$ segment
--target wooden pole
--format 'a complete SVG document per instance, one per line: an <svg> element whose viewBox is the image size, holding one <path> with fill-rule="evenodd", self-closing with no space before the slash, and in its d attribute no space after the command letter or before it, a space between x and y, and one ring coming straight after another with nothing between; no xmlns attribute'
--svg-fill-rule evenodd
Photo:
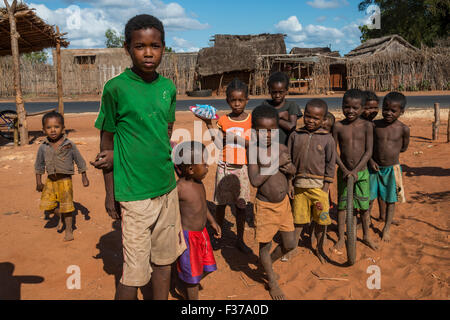
<svg viewBox="0 0 450 320"><path fill-rule="evenodd" d="M434 113L435 121L433 122L432 129L432 140L437 140L438 138L439 129L440 121L440 104L438 103L434 103Z"/></svg>
<svg viewBox="0 0 450 320"><path fill-rule="evenodd" d="M58 110L61 115L64 115L64 111L63 92L62 76L61 63L61 48L60 41L61 43L59 27L57 25L56 27L56 31L57 29L58 36L56 44L56 55L57 59L56 63L57 67L57 81L58 103Z"/></svg>
<svg viewBox="0 0 450 320"><path fill-rule="evenodd" d="M4 0L5 5L7 9L9 18L10 25L11 49L13 61L14 84L16 96L16 109L18 116L18 123L20 135L20 145L23 146L28 145L29 140L28 135L26 116L21 86L20 63L19 48L18 43L18 39L20 35L17 31L15 18L14 14L16 9L17 4L17 0L14 0L10 7L8 0Z"/></svg>
<svg viewBox="0 0 450 320"><path fill-rule="evenodd" d="M447 143L450 143L450 110L449 108L448 117L447 133Z"/></svg>

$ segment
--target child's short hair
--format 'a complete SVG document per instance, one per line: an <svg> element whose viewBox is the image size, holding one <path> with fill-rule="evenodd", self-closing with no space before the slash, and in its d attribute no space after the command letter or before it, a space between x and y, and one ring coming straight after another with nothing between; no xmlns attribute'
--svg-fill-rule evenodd
<svg viewBox="0 0 450 320"><path fill-rule="evenodd" d="M279 117L277 110L273 107L268 105L258 105L252 112L251 120L253 129L256 126L257 120L265 118L274 119L275 119L278 125Z"/></svg>
<svg viewBox="0 0 450 320"><path fill-rule="evenodd" d="M227 87L226 92L227 97L230 96L233 91L240 91L244 92L245 96L248 97L248 87L245 83L240 80L236 78L234 78L229 84Z"/></svg>
<svg viewBox="0 0 450 320"><path fill-rule="evenodd" d="M324 110L324 116L326 115L328 111L328 107L325 101L321 99L315 98L308 101L305 107L305 113L309 105L309 107L313 107L320 108Z"/></svg>
<svg viewBox="0 0 450 320"><path fill-rule="evenodd" d="M355 99L359 99L361 100L361 104L363 107L366 103L366 96L365 92L360 90L361 89L350 89L346 91L343 97L343 101L344 101L348 98Z"/></svg>
<svg viewBox="0 0 450 320"><path fill-rule="evenodd" d="M142 15L137 15L130 19L127 23L125 27L125 42L130 45L132 37L132 32L138 30L145 29L154 28L159 31L160 31L161 35L162 44L165 45L165 34L163 25L161 21L157 18L151 15L145 14L140 14Z"/></svg>
<svg viewBox="0 0 450 320"><path fill-rule="evenodd" d="M377 103L379 102L379 98L378 97L375 93L376 92L370 91L365 91L366 97L366 104L369 101L376 101Z"/></svg>
<svg viewBox="0 0 450 320"><path fill-rule="evenodd" d="M58 118L63 126L64 126L64 117L59 113L55 111L53 111L46 113L42 118L42 126L44 127L47 120L51 118Z"/></svg>
<svg viewBox="0 0 450 320"><path fill-rule="evenodd" d="M383 102L383 107L387 105L388 102L399 102L401 105L401 110L405 110L406 106L406 98L402 93L396 92L390 92L384 97Z"/></svg>
<svg viewBox="0 0 450 320"><path fill-rule="evenodd" d="M273 83L280 82L285 84L286 89L290 88L289 87L289 78L285 73L281 72L274 72L276 73L272 73L269 78L267 84L269 88Z"/></svg>
<svg viewBox="0 0 450 320"><path fill-rule="evenodd" d="M327 112L325 116L325 119L329 119L331 122L332 126L334 126L335 121L335 117L331 112Z"/></svg>
<svg viewBox="0 0 450 320"><path fill-rule="evenodd" d="M207 161L206 156L204 153L206 147L203 143L196 141L185 141L175 146L173 153L173 157L174 157L173 161L177 166L180 170L180 177L186 177L187 173L187 169L193 164L198 164L198 160L201 159L201 162Z"/></svg>

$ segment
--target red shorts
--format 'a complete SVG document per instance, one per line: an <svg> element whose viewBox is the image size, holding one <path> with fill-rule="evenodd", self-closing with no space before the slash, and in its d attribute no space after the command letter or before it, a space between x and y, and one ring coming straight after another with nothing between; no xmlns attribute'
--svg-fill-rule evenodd
<svg viewBox="0 0 450 320"><path fill-rule="evenodd" d="M189 231L183 230L185 240L187 248L177 261L177 267L179 278L183 281L190 284L199 284L204 272L211 272L217 270L216 262L214 256L213 251L208 233L206 227L201 231Z"/></svg>

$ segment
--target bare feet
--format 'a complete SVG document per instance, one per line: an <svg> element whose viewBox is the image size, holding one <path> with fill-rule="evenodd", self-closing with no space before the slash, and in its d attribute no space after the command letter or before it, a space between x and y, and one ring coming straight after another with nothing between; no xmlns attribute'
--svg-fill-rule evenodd
<svg viewBox="0 0 450 320"><path fill-rule="evenodd" d="M252 250L241 240L237 240L236 243L236 247L242 252L246 254L248 254L252 253Z"/></svg>
<svg viewBox="0 0 450 320"><path fill-rule="evenodd" d="M377 250L378 249L378 245L369 238L370 237L366 237L361 241L365 244L370 248L374 250Z"/></svg>
<svg viewBox="0 0 450 320"><path fill-rule="evenodd" d="M390 242L390 235L389 231L383 231L382 238L383 241L386 242Z"/></svg>
<svg viewBox="0 0 450 320"><path fill-rule="evenodd" d="M292 258L299 254L299 251L297 246L296 248L295 248L287 253L281 257L280 261L285 262L289 261Z"/></svg>
<svg viewBox="0 0 450 320"><path fill-rule="evenodd" d="M280 287L279 287L278 283L274 282L268 284L269 288L269 292L273 300L284 300L286 299L284 294Z"/></svg>
<svg viewBox="0 0 450 320"><path fill-rule="evenodd" d="M73 233L69 231L70 232L66 231L64 239L65 242L74 240L74 238Z"/></svg>
<svg viewBox="0 0 450 320"><path fill-rule="evenodd" d="M338 240L338 241L331 249L330 247L330 251L331 251L338 254L342 254L342 251L341 251L345 244L344 240Z"/></svg>

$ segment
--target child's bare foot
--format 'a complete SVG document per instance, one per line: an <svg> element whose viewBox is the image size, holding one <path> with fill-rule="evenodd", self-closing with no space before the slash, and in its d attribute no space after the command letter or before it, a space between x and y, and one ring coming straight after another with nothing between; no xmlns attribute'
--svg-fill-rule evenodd
<svg viewBox="0 0 450 320"><path fill-rule="evenodd" d="M383 241L386 242L390 242L390 235L389 231L383 231L382 238Z"/></svg>
<svg viewBox="0 0 450 320"><path fill-rule="evenodd" d="M321 263L322 264L326 264L326 260L325 259L322 255L318 249L314 249L314 251L313 249L314 253L318 258Z"/></svg>
<svg viewBox="0 0 450 320"><path fill-rule="evenodd" d="M330 249L331 252L339 254L342 254L342 251L341 251L344 246L345 243L344 240L338 240L338 242L332 247Z"/></svg>
<svg viewBox="0 0 450 320"><path fill-rule="evenodd" d="M248 254L252 253L252 250L241 240L237 240L236 243L236 247L242 252L246 254Z"/></svg>
<svg viewBox="0 0 450 320"><path fill-rule="evenodd" d="M372 238L366 237L364 238L363 238L362 242L372 249L375 250L379 249L378 248L378 245L372 240L370 239Z"/></svg>
<svg viewBox="0 0 450 320"><path fill-rule="evenodd" d="M65 242L74 240L73 232L69 231L69 232L66 231L64 239Z"/></svg>
<svg viewBox="0 0 450 320"><path fill-rule="evenodd" d="M295 247L295 248L287 253L281 257L280 261L285 262L289 261L292 258L299 254L299 252L298 247Z"/></svg>
<svg viewBox="0 0 450 320"><path fill-rule="evenodd" d="M273 282L268 284L269 288L269 292L273 300L284 300L286 299L284 294L277 282Z"/></svg>

